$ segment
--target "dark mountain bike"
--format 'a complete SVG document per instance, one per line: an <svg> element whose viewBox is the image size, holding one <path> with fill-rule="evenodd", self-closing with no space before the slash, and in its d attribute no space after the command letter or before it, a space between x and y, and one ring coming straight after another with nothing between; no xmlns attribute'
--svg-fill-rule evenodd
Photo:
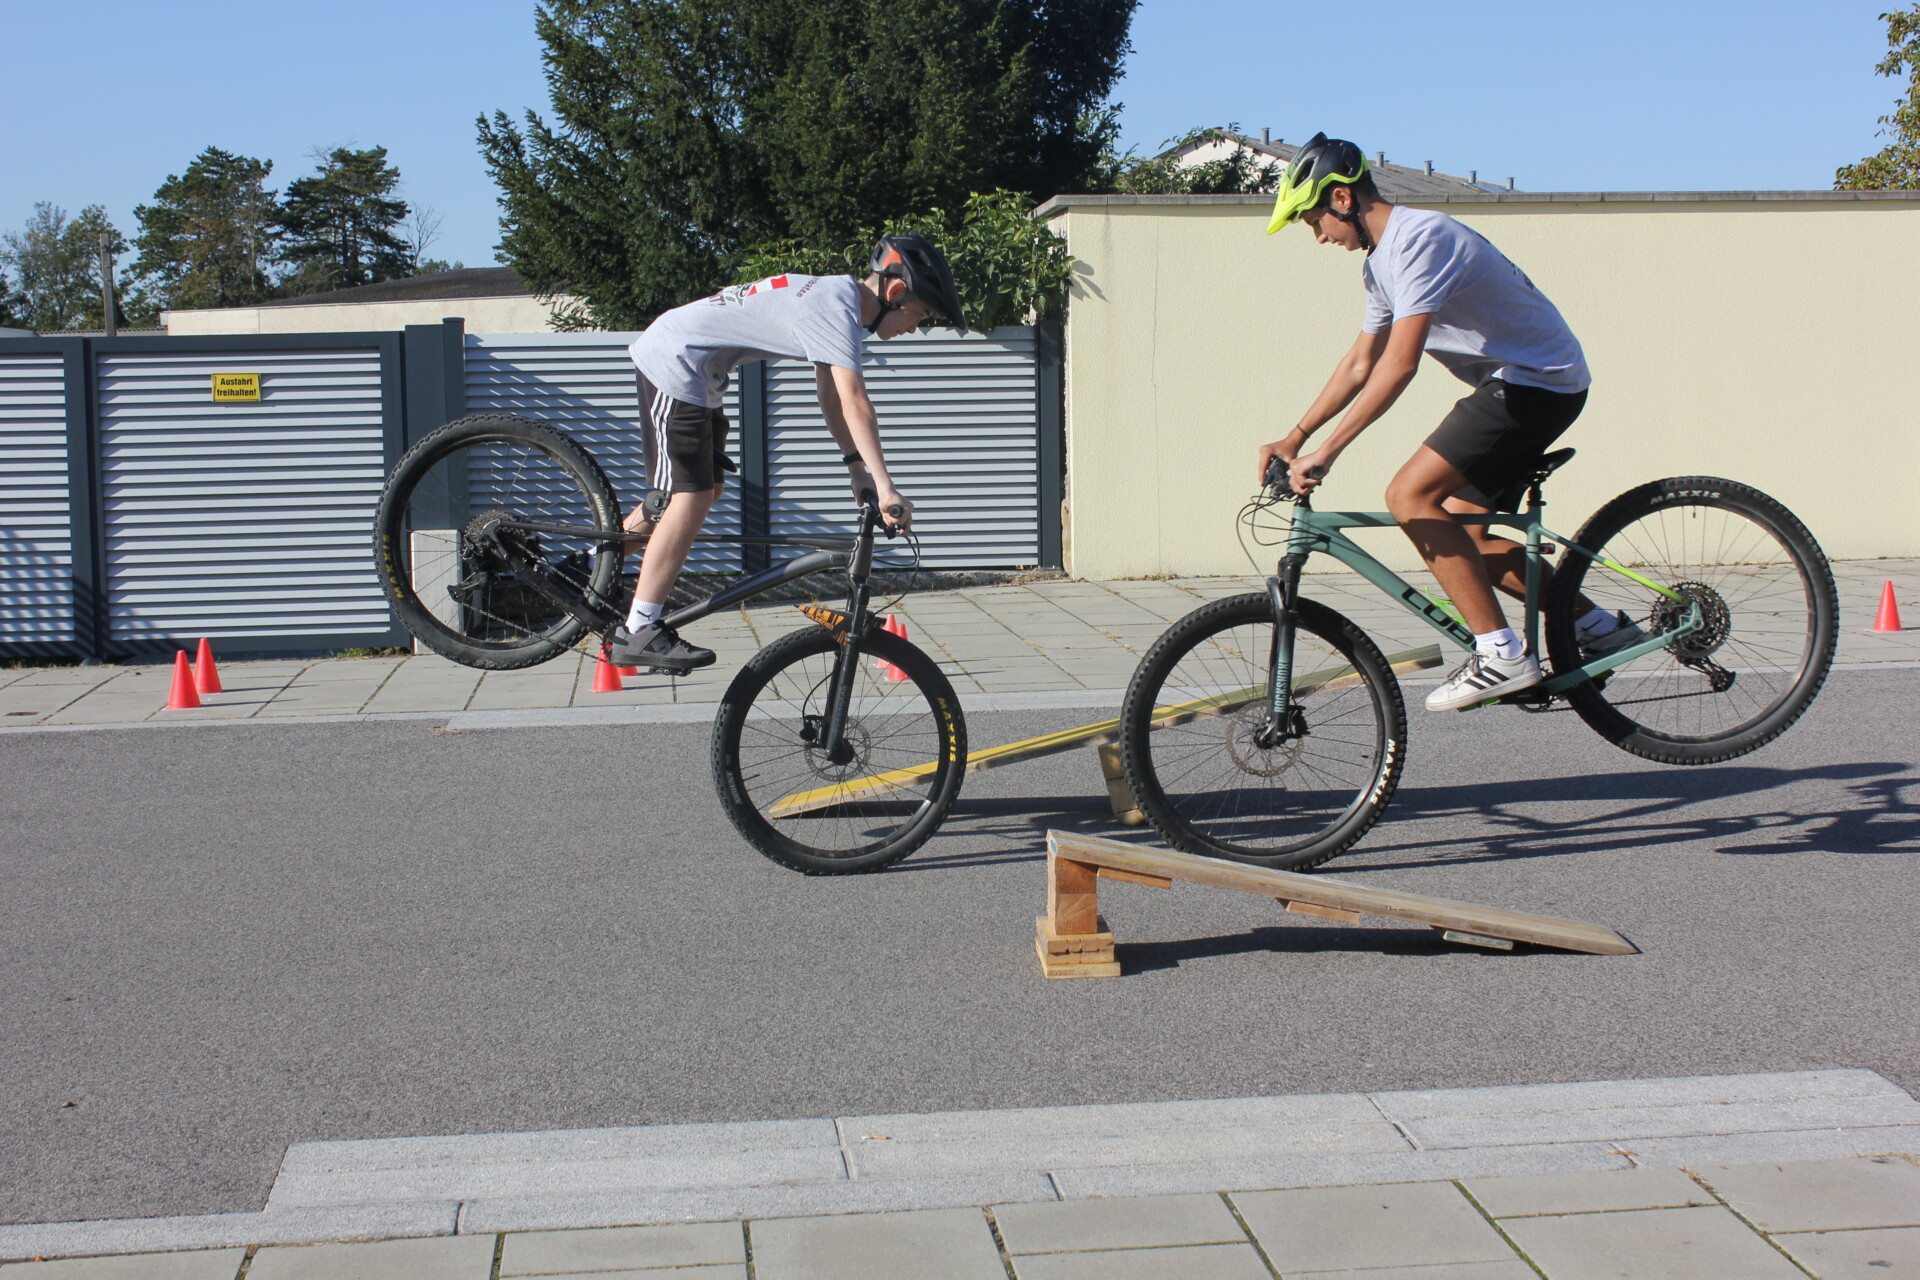
<svg viewBox="0 0 1920 1280"><path fill-rule="evenodd" d="M963 712L951 684L926 652L882 629L868 603L876 536L890 532L870 491L863 496L858 529L849 537L703 535L701 540L803 548L803 554L738 580L664 617L675 629L812 573L845 570L846 607L799 606L816 625L781 637L753 657L733 679L718 707L711 748L712 769L722 805L738 832L769 859L811 875L870 871L908 856L936 831L959 793L967 751ZM470 667L506 671L545 662L588 640L602 651L626 613L620 569L629 540L613 488L589 453L562 431L526 417L494 412L449 422L408 449L386 483L375 517L375 561L396 617L426 648Z"/></svg>
<svg viewBox="0 0 1920 1280"><path fill-rule="evenodd" d="M1120 721L1126 779L1145 817L1178 850L1280 868L1305 870L1345 852L1373 826L1394 794L1406 757L1407 720L1397 679L1372 640L1350 619L1301 594L1304 564L1316 553L1330 554L1460 648L1471 651L1475 638L1446 601L1431 598L1382 565L1346 535L1348 529L1396 527L1387 512L1320 512L1294 493L1277 458L1263 490L1240 513L1259 543L1286 548L1266 591L1212 602L1173 624L1146 654L1129 684ZM1784 732L1808 708L1827 676L1837 641L1837 594L1827 560L1806 527L1780 503L1747 485L1711 477L1672 478L1641 485L1607 503L1570 539L1542 524L1543 483L1575 450L1546 454L1531 479L1525 512L1457 518L1521 531L1527 554L1524 635L1538 654L1543 626L1550 669L1543 683L1492 701L1544 712L1563 702L1602 737L1641 758L1680 765L1716 764L1751 752ZM1574 628L1583 598L1635 621L1645 637L1602 657L1583 651Z"/></svg>

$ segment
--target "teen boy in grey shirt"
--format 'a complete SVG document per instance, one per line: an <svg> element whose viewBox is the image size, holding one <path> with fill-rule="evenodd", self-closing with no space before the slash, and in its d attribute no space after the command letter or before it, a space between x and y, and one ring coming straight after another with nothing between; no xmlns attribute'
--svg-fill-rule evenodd
<svg viewBox="0 0 1920 1280"><path fill-rule="evenodd" d="M1481 525L1461 525L1451 515L1516 510L1537 461L1582 411L1591 380L1580 345L1553 304L1486 239L1443 213L1396 206L1381 198L1359 148L1321 133L1304 147L1288 169L1268 232L1304 219L1321 243L1365 251L1366 312L1362 332L1298 425L1286 437L1260 448L1261 475L1274 456L1288 461L1294 490L1310 494L1352 441L1394 403L1414 377L1423 350L1475 390L1461 401L1394 477L1385 496L1389 508L1476 636L1475 653L1425 700L1429 710L1454 710L1529 687L1542 679L1537 659L1507 624L1492 587L1524 599L1525 548ZM1583 601L1576 634L1588 655L1613 651L1642 638L1635 623ZM1344 409L1345 415L1320 447L1308 453L1309 438Z"/></svg>
<svg viewBox="0 0 1920 1280"><path fill-rule="evenodd" d="M664 313L629 347L638 372L650 490L666 497L664 509L643 502L624 526L647 537L628 622L616 631L610 661L681 673L711 664L714 652L688 644L660 621L666 600L705 518L724 488L724 472L734 468L724 451L728 425L720 406L734 368L750 360L788 358L812 361L822 411L829 431L841 449L855 495L872 488L890 524L910 526L912 507L892 483L881 448L877 420L861 374L862 344L868 335L887 340L935 319L964 331L961 307L949 268L939 250L916 232L883 238L874 248L867 279L784 274L732 288Z"/></svg>

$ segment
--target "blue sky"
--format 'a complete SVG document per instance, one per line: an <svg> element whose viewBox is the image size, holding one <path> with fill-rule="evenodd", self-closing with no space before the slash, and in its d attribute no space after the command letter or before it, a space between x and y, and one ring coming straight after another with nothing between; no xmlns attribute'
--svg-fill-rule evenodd
<svg viewBox="0 0 1920 1280"><path fill-rule="evenodd" d="M1291 140L1324 128L1398 161L1505 180L1533 190L1808 189L1828 187L1835 167L1878 149L1875 132L1902 87L1871 72L1885 50L1882 0L1587 0L1576 4L1487 2L1144 0L1133 23L1134 49L1118 91L1125 142L1146 152L1192 126L1233 121ZM385 145L405 178L404 196L437 209L445 221L435 256L487 265L497 236L494 192L475 147L473 121L482 111L544 109L546 98L528 0L334 0L302 5L266 0L0 0L10 126L0 133L0 229L18 229L39 199L70 210L101 202L124 232L134 229L132 208L207 145L274 160L276 186L312 170L315 147Z"/></svg>

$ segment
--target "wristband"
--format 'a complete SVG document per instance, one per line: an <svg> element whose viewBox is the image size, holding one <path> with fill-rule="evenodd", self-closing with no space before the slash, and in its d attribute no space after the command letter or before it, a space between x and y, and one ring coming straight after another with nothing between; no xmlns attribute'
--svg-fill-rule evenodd
<svg viewBox="0 0 1920 1280"><path fill-rule="evenodd" d="M846 453L842 455L842 463L850 467L862 463L861 456L856 452L852 453Z"/></svg>

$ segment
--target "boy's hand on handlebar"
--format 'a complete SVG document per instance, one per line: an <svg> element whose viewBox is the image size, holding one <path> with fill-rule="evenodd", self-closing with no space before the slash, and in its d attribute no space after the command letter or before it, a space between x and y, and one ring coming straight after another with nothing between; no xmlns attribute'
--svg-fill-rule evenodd
<svg viewBox="0 0 1920 1280"><path fill-rule="evenodd" d="M889 484L878 492L877 505L883 520L890 530L903 532L911 528L913 504Z"/></svg>
<svg viewBox="0 0 1920 1280"><path fill-rule="evenodd" d="M1295 433L1291 433L1277 441L1261 446L1259 453L1258 467L1259 483L1263 486L1269 483L1269 468L1271 461L1277 458L1289 464L1297 456L1299 447L1296 441Z"/></svg>
<svg viewBox="0 0 1920 1280"><path fill-rule="evenodd" d="M1313 453L1296 455L1290 462L1288 480L1294 492L1303 497L1309 495L1321 485L1336 457L1324 450Z"/></svg>

